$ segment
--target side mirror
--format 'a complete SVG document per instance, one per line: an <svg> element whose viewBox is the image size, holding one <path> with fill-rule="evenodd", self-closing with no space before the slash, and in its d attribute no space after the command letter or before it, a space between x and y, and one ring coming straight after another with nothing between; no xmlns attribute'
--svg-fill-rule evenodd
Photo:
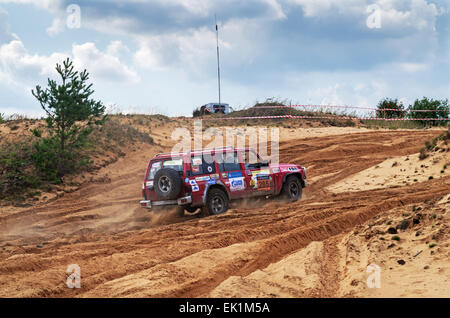
<svg viewBox="0 0 450 318"><path fill-rule="evenodd" d="M268 160L264 160L262 161L261 162L261 167L268 167L269 165L269 161Z"/></svg>

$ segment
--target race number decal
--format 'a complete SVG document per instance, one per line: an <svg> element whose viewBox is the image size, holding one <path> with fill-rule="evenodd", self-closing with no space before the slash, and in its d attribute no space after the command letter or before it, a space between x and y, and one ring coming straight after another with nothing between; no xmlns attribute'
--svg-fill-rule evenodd
<svg viewBox="0 0 450 318"><path fill-rule="evenodd" d="M270 190L271 186L271 181L269 177L270 176L258 176L257 179L257 186L258 190Z"/></svg>

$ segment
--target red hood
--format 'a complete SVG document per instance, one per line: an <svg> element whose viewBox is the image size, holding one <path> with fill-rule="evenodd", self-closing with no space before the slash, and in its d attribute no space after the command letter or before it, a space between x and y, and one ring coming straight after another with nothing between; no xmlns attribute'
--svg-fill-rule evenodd
<svg viewBox="0 0 450 318"><path fill-rule="evenodd" d="M285 164L279 163L281 164L270 164L269 167L272 168L283 168L296 167L300 169L303 168L299 165L293 164Z"/></svg>

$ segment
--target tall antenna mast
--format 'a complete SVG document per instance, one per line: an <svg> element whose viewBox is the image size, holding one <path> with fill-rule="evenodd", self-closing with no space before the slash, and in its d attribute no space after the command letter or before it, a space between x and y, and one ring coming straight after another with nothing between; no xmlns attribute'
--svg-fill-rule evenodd
<svg viewBox="0 0 450 318"><path fill-rule="evenodd" d="M218 29L217 18L215 14L216 33L217 49L217 56L218 74L218 85L219 101L219 105L221 102L221 88L220 71L220 57L219 50Z"/></svg>

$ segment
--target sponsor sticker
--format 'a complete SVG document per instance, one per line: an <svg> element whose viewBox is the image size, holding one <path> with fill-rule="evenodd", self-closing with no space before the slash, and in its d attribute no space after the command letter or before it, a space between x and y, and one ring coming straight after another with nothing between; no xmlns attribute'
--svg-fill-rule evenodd
<svg viewBox="0 0 450 318"><path fill-rule="evenodd" d="M211 177L213 179L219 179L219 174L212 174Z"/></svg>
<svg viewBox="0 0 450 318"><path fill-rule="evenodd" d="M199 173L200 171L200 167L198 166L192 166L192 172L195 173Z"/></svg>
<svg viewBox="0 0 450 318"><path fill-rule="evenodd" d="M280 169L278 168L273 168L272 171L274 173L279 173L280 171Z"/></svg>
<svg viewBox="0 0 450 318"><path fill-rule="evenodd" d="M146 184L147 187L152 187L154 183L152 182L154 181L147 181Z"/></svg>
<svg viewBox="0 0 450 318"><path fill-rule="evenodd" d="M235 172L229 172L228 174L228 178L239 178L243 177L242 174L242 172L241 171L237 171Z"/></svg>
<svg viewBox="0 0 450 318"><path fill-rule="evenodd" d="M270 170L255 170L257 171L252 171L252 175L254 176L263 175L268 175L270 174Z"/></svg>
<svg viewBox="0 0 450 318"><path fill-rule="evenodd" d="M214 169L210 166L208 166L207 169L210 174L213 170Z"/></svg>
<svg viewBox="0 0 450 318"><path fill-rule="evenodd" d="M199 157L195 158L196 157L192 158L192 163L194 166L198 166L202 165L202 158L197 158Z"/></svg>
<svg viewBox="0 0 450 318"><path fill-rule="evenodd" d="M212 179L206 182L208 183L206 184L211 185L216 184L216 180L214 179Z"/></svg>
<svg viewBox="0 0 450 318"><path fill-rule="evenodd" d="M244 190L245 188L244 178L242 177L238 178L234 178L230 179L230 189L231 191L235 191Z"/></svg>
<svg viewBox="0 0 450 318"><path fill-rule="evenodd" d="M193 193L194 192L200 191L199 190L199 189L198 185L195 180L189 180L189 184L191 185Z"/></svg>
<svg viewBox="0 0 450 318"><path fill-rule="evenodd" d="M157 161L159 162L155 162L152 164L152 168L161 168L161 161Z"/></svg>
<svg viewBox="0 0 450 318"><path fill-rule="evenodd" d="M282 168L281 171L286 172L295 172L299 170L297 167L288 167L286 168Z"/></svg>
<svg viewBox="0 0 450 318"><path fill-rule="evenodd" d="M228 177L227 173L222 173L222 178L228 178Z"/></svg>
<svg viewBox="0 0 450 318"><path fill-rule="evenodd" d="M271 186L271 183L269 179L261 179L263 180L258 180L258 190L270 190Z"/></svg>
<svg viewBox="0 0 450 318"><path fill-rule="evenodd" d="M197 177L196 176L195 181L201 182L202 181L206 181L210 180L210 176L203 176L201 177Z"/></svg>

